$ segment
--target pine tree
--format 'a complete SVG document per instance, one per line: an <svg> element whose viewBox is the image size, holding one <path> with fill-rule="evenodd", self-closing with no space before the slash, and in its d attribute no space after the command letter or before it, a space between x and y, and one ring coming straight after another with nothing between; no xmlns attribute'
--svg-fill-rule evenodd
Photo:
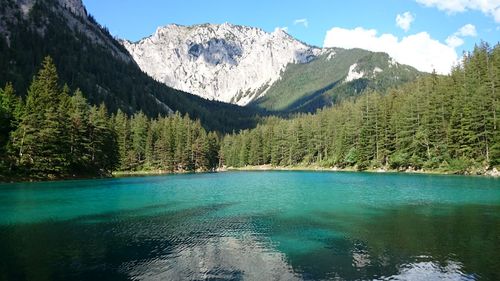
<svg viewBox="0 0 500 281"><path fill-rule="evenodd" d="M156 141L157 135L156 130L157 132L157 121L153 119L150 123L150 126L148 126L147 136L146 139L144 153L145 151L145 165L146 169L152 169L150 168L156 169L157 165L155 154L155 149L154 145Z"/></svg>
<svg viewBox="0 0 500 281"><path fill-rule="evenodd" d="M69 163L66 159L69 153L65 144L67 133L65 123L67 122L64 105L67 104L67 93L60 90L58 83L58 77L56 69L51 58L47 57L44 61L42 68L34 79L28 92L25 110L18 128L12 137L13 148L18 152L19 161L19 165L27 172L34 177L42 178L47 177L52 178L66 175L68 171Z"/></svg>
<svg viewBox="0 0 500 281"><path fill-rule="evenodd" d="M209 168L210 170L214 170L218 168L219 166L219 151L221 150L219 142L219 138L215 132L210 132L207 137L208 147L208 154L207 156Z"/></svg>
<svg viewBox="0 0 500 281"><path fill-rule="evenodd" d="M377 158L377 150L378 136L377 119L375 105L374 101L372 98L374 94L370 94L360 99L359 103L361 106L362 118L362 122L360 130L359 140L358 145L358 168L363 169L368 168L371 164L373 160Z"/></svg>
<svg viewBox="0 0 500 281"><path fill-rule="evenodd" d="M491 164L496 166L500 166L500 123L499 119L500 111L500 44L497 44L491 53L489 72L490 77L491 81L490 89L492 104L491 108L490 108L493 127L492 129L493 131L491 151Z"/></svg>
<svg viewBox="0 0 500 281"><path fill-rule="evenodd" d="M81 91L78 88L70 100L69 112L70 128L69 127L70 143L71 171L79 173L83 173L90 168L91 164L90 163L91 157L90 152L89 129L89 112L90 108Z"/></svg>
<svg viewBox="0 0 500 281"><path fill-rule="evenodd" d="M9 139L12 132L18 127L23 110L23 104L21 98L15 96L15 92L11 83L7 83L3 89L0 89L0 178L10 173L15 160L13 158L8 152L9 150Z"/></svg>
<svg viewBox="0 0 500 281"><path fill-rule="evenodd" d="M176 114L173 120L175 136L175 150L173 160L174 158L174 171L186 171L188 164L188 158L189 152L187 146L187 133L188 129L179 114Z"/></svg>
<svg viewBox="0 0 500 281"><path fill-rule="evenodd" d="M251 165L261 165L263 161L263 155L262 151L263 147L262 138L260 130L254 130L254 131L250 133L250 143L248 147L248 164Z"/></svg>
<svg viewBox="0 0 500 281"><path fill-rule="evenodd" d="M199 126L199 132L198 137L195 139L192 147L193 151L193 155L194 169L196 171L205 171L209 170L209 161L208 157L209 150L208 139L205 131Z"/></svg>
<svg viewBox="0 0 500 281"><path fill-rule="evenodd" d="M146 156L146 145L149 127L149 121L147 117L141 112L134 114L130 121L131 135L131 140L133 157L133 161L132 165L138 169L141 169L144 164Z"/></svg>
<svg viewBox="0 0 500 281"><path fill-rule="evenodd" d="M93 171L100 175L108 175L117 168L119 161L119 153L116 134L113 127L105 107L102 103L99 107L93 106L90 110L89 118L90 132L89 136L90 152L90 158Z"/></svg>
<svg viewBox="0 0 500 281"><path fill-rule="evenodd" d="M113 119L114 121L114 128L116 132L117 136L117 141L119 157L119 169L123 171L130 170L134 162L132 156L131 152L130 129L130 124L129 120L125 114L120 110L115 114Z"/></svg>
<svg viewBox="0 0 500 281"><path fill-rule="evenodd" d="M464 55L463 62L452 70L450 76L440 76L435 73L425 75L416 81L389 91L384 95L369 93L356 99L342 102L331 108L321 110L313 115L296 115L287 120L274 117L267 118L257 128L226 136L221 145L223 163L240 166L248 164L269 163L273 165L295 165L300 163L309 164L349 166L361 168L384 166L388 165L396 169L418 168L437 169L459 172L500 165L500 131L498 125L500 82L500 44L492 48L483 43L471 53Z"/></svg>

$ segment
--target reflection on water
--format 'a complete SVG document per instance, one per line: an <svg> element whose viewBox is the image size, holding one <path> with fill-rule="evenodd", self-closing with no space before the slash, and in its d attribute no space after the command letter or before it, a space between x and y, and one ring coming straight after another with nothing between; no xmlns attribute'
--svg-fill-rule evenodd
<svg viewBox="0 0 500 281"><path fill-rule="evenodd" d="M0 214L10 218L9 223L0 221L0 280L500 280L500 192L497 180L491 187L480 181L481 187L470 186L471 181L461 187L461 178L444 178L447 187L443 188L439 177L432 178L433 188L416 192L416 187L400 188L396 194L384 177L354 176L355 186L344 187L353 175L340 175L341 188L331 184L339 175L324 174L314 175L318 182L310 184L311 174L271 174L261 173L259 181L275 184L264 188L255 182L255 175L237 174L242 184L235 190L233 174L203 176L204 189L194 176L169 178L163 184L155 177L153 186L119 185L118 189L81 187L68 190L59 188L29 189L18 195L12 187L4 194L0 188L0 202L6 203L0 210ZM406 178L388 178L397 185L408 184ZM365 181L382 188L366 189ZM74 198L89 198L79 204ZM65 215L55 213L66 210ZM293 175L293 182L286 182ZM282 186L277 179L285 181ZM39 219L48 216L53 219Z"/></svg>
<svg viewBox="0 0 500 281"><path fill-rule="evenodd" d="M133 280L229 280L300 280L299 276L294 273L292 268L288 264L285 257L282 253L266 249L261 243L250 237L239 238L229 237L209 238L204 244L176 248L173 254L138 263L126 264L125 269Z"/></svg>
<svg viewBox="0 0 500 281"><path fill-rule="evenodd" d="M176 249L173 254L137 263L125 264L122 269L129 274L132 280L224 280L303 280L301 276L294 272L293 268L287 263L286 258L282 253L263 248L262 244L251 238L241 239L227 237L209 239L205 244L184 248ZM419 280L423 281L434 280L456 280L465 281L476 280L476 276L464 273L462 264L454 261L448 261L441 265L431 261L422 261L400 265L397 274L385 277L376 278L372 280L403 280L408 281ZM357 270L362 270L370 264L369 256L365 253L352 253L353 265ZM342 279L342 272L330 272L330 277L334 276L338 279ZM429 256L422 260L431 260Z"/></svg>
<svg viewBox="0 0 500 281"><path fill-rule="evenodd" d="M380 280L388 280L415 281L419 280L423 281L432 280L444 280L448 281L455 280L463 281L476 280L476 278L472 275L467 275L462 272L462 264L452 261L448 261L445 266L439 265L433 262L421 262L401 265L399 274L392 276L379 279Z"/></svg>

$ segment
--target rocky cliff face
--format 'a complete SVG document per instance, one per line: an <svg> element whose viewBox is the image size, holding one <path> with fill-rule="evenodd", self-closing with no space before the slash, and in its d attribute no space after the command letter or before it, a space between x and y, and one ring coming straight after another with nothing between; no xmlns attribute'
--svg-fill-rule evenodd
<svg viewBox="0 0 500 281"><path fill-rule="evenodd" d="M87 17L87 12L82 2L82 0L58 0L59 4L74 14L74 15L85 18Z"/></svg>
<svg viewBox="0 0 500 281"><path fill-rule="evenodd" d="M82 0L0 0L3 6L2 15L0 18L0 35L4 35L9 45L10 39L9 25L18 23L23 18L26 20L30 11L37 2L46 4L51 7L52 11L56 13L66 21L67 25L75 31L84 34L95 43L109 49L114 56L128 62L132 61L130 56L114 39L113 41L110 35L103 31L102 27L91 17L88 14ZM45 32L45 26L41 25L31 27L43 35Z"/></svg>
<svg viewBox="0 0 500 281"><path fill-rule="evenodd" d="M282 30L278 29L272 33L268 33L260 29L240 26L225 23L221 25L208 24L192 26L169 25L158 29L154 35L134 43L127 41L122 42L142 70L157 80L177 89L192 93L206 98L241 105L245 105L265 94L266 90L275 82L280 79L280 75L290 63L307 63L325 51L324 50L309 46L293 38Z"/></svg>

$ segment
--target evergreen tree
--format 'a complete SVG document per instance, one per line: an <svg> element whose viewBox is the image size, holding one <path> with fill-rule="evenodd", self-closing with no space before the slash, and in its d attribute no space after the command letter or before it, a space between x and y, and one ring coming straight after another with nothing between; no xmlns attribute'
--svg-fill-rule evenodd
<svg viewBox="0 0 500 281"><path fill-rule="evenodd" d="M130 129L130 123L128 117L119 109L117 113L114 117L114 128L117 135L117 140L119 159L119 170L125 171L131 169L133 165L134 160L132 154L131 147L130 134L131 136Z"/></svg>
<svg viewBox="0 0 500 281"><path fill-rule="evenodd" d="M69 125L70 145L71 169L73 172L84 173L90 166L91 159L90 150L90 143L89 138L90 134L89 129L89 114L90 108L87 101L80 90L78 88L70 100L69 113L70 127Z"/></svg>
<svg viewBox="0 0 500 281"><path fill-rule="evenodd" d="M208 148L207 155L208 162L208 166L210 170L214 170L218 168L219 166L219 153L220 149L219 138L215 132L210 132L207 137Z"/></svg>
<svg viewBox="0 0 500 281"><path fill-rule="evenodd" d="M146 156L146 149L147 139L149 127L149 121L147 117L141 112L140 112L133 115L130 121L131 135L131 140L133 157L133 161L132 166L137 167L144 164Z"/></svg>
<svg viewBox="0 0 500 281"><path fill-rule="evenodd" d="M200 171L205 171L210 169L209 164L208 154L209 150L208 139L206 134L204 130L202 130L200 125L200 130L199 135L194 141L192 149L193 151L193 161L194 169L195 171L202 170Z"/></svg>
<svg viewBox="0 0 500 281"><path fill-rule="evenodd" d="M57 177L67 175L69 164L67 160L69 152L68 148L64 143L68 136L65 125L66 111L65 105L67 101L67 92L61 90L58 84L58 77L56 69L51 58L46 56L42 68L34 79L28 92L25 110L20 122L19 126L13 136L12 141L14 149L18 152L19 161L19 165L34 177Z"/></svg>
<svg viewBox="0 0 500 281"><path fill-rule="evenodd" d="M0 178L10 172L14 161L9 153L8 155L9 138L11 134L17 127L21 118L23 109L23 104L21 98L16 97L14 89L11 83L7 83L3 89L0 89L0 170L5 172L0 172Z"/></svg>
<svg viewBox="0 0 500 281"><path fill-rule="evenodd" d="M314 115L298 115L288 120L272 117L268 118L253 130L247 130L225 137L221 146L221 153L224 164L237 166L267 164L286 166L315 164L324 166L355 167L360 169L390 166L395 169L422 168L443 170L462 173L480 168L489 168L500 165L500 129L498 128L500 71L500 45L491 48L484 43L475 48L473 52L464 56L462 64L454 68L449 76L439 76L434 72L413 82L389 91L385 94L369 93L354 100L344 101L329 109L320 110Z"/></svg>
<svg viewBox="0 0 500 281"><path fill-rule="evenodd" d="M109 175L119 165L119 153L116 134L112 125L112 122L108 116L105 106L103 104L99 107L93 106L91 107L89 117L90 133L89 137L90 151L90 158L93 171L100 175Z"/></svg>

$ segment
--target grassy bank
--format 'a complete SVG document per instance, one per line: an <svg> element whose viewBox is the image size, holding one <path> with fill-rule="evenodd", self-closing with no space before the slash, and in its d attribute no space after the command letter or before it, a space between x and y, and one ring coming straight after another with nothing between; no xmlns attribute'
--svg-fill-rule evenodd
<svg viewBox="0 0 500 281"><path fill-rule="evenodd" d="M374 169L359 170L353 167L337 168L339 167L324 167L315 165L305 166L283 166L262 165L258 166L232 167L219 168L215 171L179 171L173 172L162 170L127 171L116 171L107 176L80 176L45 179L35 179L27 177L14 177L0 178L0 183L30 182L49 181L78 180L117 177L131 177L150 176L199 173L234 171L304 171L357 172L384 173L397 173L445 175L458 175L481 176L486 176L500 178L500 174L499 169L495 168L488 170L480 170L464 173L463 172L439 170L423 170L425 169L416 170L410 169L406 170L384 169L380 168Z"/></svg>
<svg viewBox="0 0 500 281"><path fill-rule="evenodd" d="M455 175L474 175L483 176L500 177L500 172L495 168L488 170L484 169L480 169L468 172L453 171L443 170L430 170L420 169L416 170L414 169L400 170L383 168L373 169L360 170L353 167L337 168L339 167L324 167L315 165L307 166L281 166L263 165L258 166L232 167L225 168L224 170L231 171L341 171L356 172L389 173L407 173L422 174Z"/></svg>
<svg viewBox="0 0 500 281"><path fill-rule="evenodd" d="M212 171L203 170L193 171L174 171L174 172L163 170L144 170L142 171L116 171L112 173L113 178L114 177L122 177L143 176L165 175L187 174L205 173L214 172Z"/></svg>
<svg viewBox="0 0 500 281"><path fill-rule="evenodd" d="M160 170L154 170L152 171L116 171L112 173L112 176L115 177L120 177L139 176L158 175L169 174L168 172Z"/></svg>

